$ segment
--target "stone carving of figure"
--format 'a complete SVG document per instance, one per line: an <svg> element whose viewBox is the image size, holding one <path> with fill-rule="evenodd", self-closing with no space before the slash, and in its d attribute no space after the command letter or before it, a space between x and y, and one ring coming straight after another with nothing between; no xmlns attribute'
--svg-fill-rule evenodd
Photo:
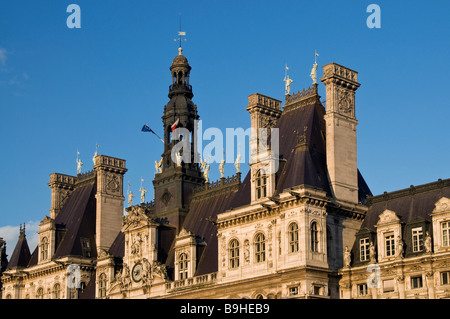
<svg viewBox="0 0 450 319"><path fill-rule="evenodd" d="M286 75L283 81L285 82L285 93L286 95L290 94L290 86L293 81L293 80L289 78L289 75Z"/></svg>
<svg viewBox="0 0 450 319"><path fill-rule="evenodd" d="M241 155L242 154L238 153L235 161L235 165L234 163L236 169L236 173L240 173L240 165Z"/></svg>
<svg viewBox="0 0 450 319"><path fill-rule="evenodd" d="M204 169L203 173L205 180L206 183L209 183L209 173L210 165L208 164L206 164Z"/></svg>
<svg viewBox="0 0 450 319"><path fill-rule="evenodd" d="M152 264L153 273L158 275L163 279L165 280L167 277L167 272L166 267L165 265L160 263L156 261Z"/></svg>
<svg viewBox="0 0 450 319"><path fill-rule="evenodd" d="M250 261L250 247L249 242L250 241L246 240L244 242L244 259L246 263L249 263Z"/></svg>
<svg viewBox="0 0 450 319"><path fill-rule="evenodd" d="M121 281L119 282L121 289L124 290L128 288L130 286L131 282L130 274L130 270L127 264L125 262L123 265L122 274L118 276L120 277L117 279Z"/></svg>
<svg viewBox="0 0 450 319"><path fill-rule="evenodd" d="M344 256L344 267L350 267L351 259L351 253L348 247L348 246L345 247Z"/></svg>
<svg viewBox="0 0 450 319"><path fill-rule="evenodd" d="M131 254L134 255L140 255L141 251L141 247L143 240L142 241L142 236L139 232L136 237L134 239L131 246Z"/></svg>
<svg viewBox="0 0 450 319"><path fill-rule="evenodd" d="M132 206L133 199L134 195L133 195L132 191L128 190L127 192L128 198L128 205L131 206Z"/></svg>
<svg viewBox="0 0 450 319"><path fill-rule="evenodd" d="M81 159L76 158L78 159L76 160L77 166L77 174L81 174L82 167L83 163L82 163Z"/></svg>
<svg viewBox="0 0 450 319"><path fill-rule="evenodd" d="M142 186L139 190L141 193L141 203L145 203L145 193L148 191L143 187Z"/></svg>
<svg viewBox="0 0 450 319"><path fill-rule="evenodd" d="M314 62L313 67L311 71L310 76L313 80L313 84L317 84L317 68L318 66L316 62L315 64Z"/></svg>
<svg viewBox="0 0 450 319"><path fill-rule="evenodd" d="M144 285L148 285L152 283L153 277L152 270L152 266L148 260L149 259L143 258L142 266L143 264L142 273L142 277L143 283Z"/></svg>
<svg viewBox="0 0 450 319"><path fill-rule="evenodd" d="M402 238L401 240L400 236L397 236L396 248L397 250L397 257L403 257L403 248L404 244Z"/></svg>
<svg viewBox="0 0 450 319"><path fill-rule="evenodd" d="M174 155L176 155L176 166L179 167L181 166L182 158L182 154L181 156L180 152L178 152Z"/></svg>
<svg viewBox="0 0 450 319"><path fill-rule="evenodd" d="M429 232L426 232L426 236L424 242L425 252L431 253L432 251L432 240L430 234L429 236Z"/></svg>
<svg viewBox="0 0 450 319"><path fill-rule="evenodd" d="M226 160L222 159L219 165L219 169L221 176L222 179L224 176L224 167L225 161Z"/></svg>
<svg viewBox="0 0 450 319"><path fill-rule="evenodd" d="M155 167L156 173L162 173L162 163L163 159L161 158L159 162L155 160Z"/></svg>
<svg viewBox="0 0 450 319"><path fill-rule="evenodd" d="M376 264L376 254L375 247L372 242L371 242L369 246L369 252L370 260L371 262L375 262Z"/></svg>

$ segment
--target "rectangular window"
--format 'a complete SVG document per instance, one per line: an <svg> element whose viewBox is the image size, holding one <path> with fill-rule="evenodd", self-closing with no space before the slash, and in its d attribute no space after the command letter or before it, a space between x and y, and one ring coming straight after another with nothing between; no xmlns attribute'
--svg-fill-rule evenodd
<svg viewBox="0 0 450 319"><path fill-rule="evenodd" d="M442 245L445 246L450 246L450 221L446 221L446 222L441 223L442 237Z"/></svg>
<svg viewBox="0 0 450 319"><path fill-rule="evenodd" d="M450 271L445 271L447 272L441 272L441 283L442 285L446 285L450 284Z"/></svg>
<svg viewBox="0 0 450 319"><path fill-rule="evenodd" d="M366 296L368 291L367 286L367 284L359 284L358 287L358 295L361 296Z"/></svg>
<svg viewBox="0 0 450 319"><path fill-rule="evenodd" d="M322 287L320 286L316 286L316 285L313 287L314 295L322 295Z"/></svg>
<svg viewBox="0 0 450 319"><path fill-rule="evenodd" d="M383 283L383 292L387 293L388 292L393 292L394 290L394 279L390 279L388 280L384 280Z"/></svg>
<svg viewBox="0 0 450 319"><path fill-rule="evenodd" d="M413 252L418 252L423 251L424 246L423 245L423 234L422 227L420 227L412 229L412 244Z"/></svg>
<svg viewBox="0 0 450 319"><path fill-rule="evenodd" d="M362 238L364 239L360 239L360 261L365 261L369 260L369 238Z"/></svg>
<svg viewBox="0 0 450 319"><path fill-rule="evenodd" d="M289 287L289 295L292 296L298 295L298 286L294 286L296 287Z"/></svg>
<svg viewBox="0 0 450 319"><path fill-rule="evenodd" d="M416 277L411 277L411 288L414 289L418 288L422 288L423 286L422 276L414 276Z"/></svg>
<svg viewBox="0 0 450 319"><path fill-rule="evenodd" d="M88 238L81 238L82 253L84 257L88 257L88 258L92 256L91 251L90 239Z"/></svg>
<svg viewBox="0 0 450 319"><path fill-rule="evenodd" d="M395 256L395 243L394 234L388 234L386 235L385 236L385 246L386 256L389 257L391 256Z"/></svg>

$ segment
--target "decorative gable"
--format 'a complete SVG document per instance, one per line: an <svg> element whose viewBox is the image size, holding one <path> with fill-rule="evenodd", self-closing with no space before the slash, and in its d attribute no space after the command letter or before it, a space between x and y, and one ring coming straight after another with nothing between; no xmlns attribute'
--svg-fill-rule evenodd
<svg viewBox="0 0 450 319"><path fill-rule="evenodd" d="M432 213L441 213L450 212L450 199L446 197L442 197L442 198L438 200L435 204L435 208Z"/></svg>
<svg viewBox="0 0 450 319"><path fill-rule="evenodd" d="M400 219L395 212L387 209L384 212L379 215L379 220L377 224L377 226L394 223L399 223L400 221Z"/></svg>

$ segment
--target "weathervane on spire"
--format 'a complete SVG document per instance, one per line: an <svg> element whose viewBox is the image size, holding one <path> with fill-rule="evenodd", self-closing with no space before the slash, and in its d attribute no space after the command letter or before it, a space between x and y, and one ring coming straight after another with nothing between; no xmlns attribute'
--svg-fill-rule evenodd
<svg viewBox="0 0 450 319"><path fill-rule="evenodd" d="M313 80L313 84L317 84L317 66L318 68L317 61L317 56L319 56L319 55L315 50L315 63L313 64L313 68L312 68L310 76Z"/></svg>
<svg viewBox="0 0 450 319"><path fill-rule="evenodd" d="M290 93L290 86L293 81L294 80L290 79L288 73L287 75L287 70L289 70L289 68L286 63L285 70L285 77L283 81L285 82L285 95L289 95Z"/></svg>
<svg viewBox="0 0 450 319"><path fill-rule="evenodd" d="M175 37L174 41L179 41L179 45L178 52L179 50L179 55L182 55L182 48L181 44L183 40L186 41L188 41L184 38L185 39L181 38L184 36L185 38L187 32L181 31L181 14L180 17L180 29L178 33L178 39L176 38Z"/></svg>

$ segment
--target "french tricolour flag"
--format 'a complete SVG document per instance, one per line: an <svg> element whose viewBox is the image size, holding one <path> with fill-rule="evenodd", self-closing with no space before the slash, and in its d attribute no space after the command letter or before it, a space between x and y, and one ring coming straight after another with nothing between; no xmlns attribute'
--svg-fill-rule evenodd
<svg viewBox="0 0 450 319"><path fill-rule="evenodd" d="M174 123L173 125L172 123L171 130L172 132L176 129L179 123L179 117Z"/></svg>

